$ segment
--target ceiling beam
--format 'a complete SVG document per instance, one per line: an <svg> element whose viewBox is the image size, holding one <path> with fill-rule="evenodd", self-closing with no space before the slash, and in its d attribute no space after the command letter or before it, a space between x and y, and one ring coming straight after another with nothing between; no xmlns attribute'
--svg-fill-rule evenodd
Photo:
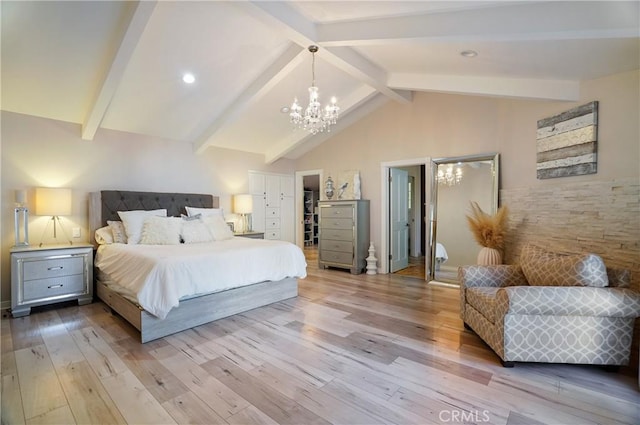
<svg viewBox="0 0 640 425"><path fill-rule="evenodd" d="M575 101L579 100L579 81L528 79L523 78L487 77L444 75L410 74L397 73L390 75L389 86L397 88L410 88L417 91L433 91L437 92L518 98L538 100Z"/></svg>
<svg viewBox="0 0 640 425"><path fill-rule="evenodd" d="M194 143L194 150L199 154L203 152L207 147L213 145L213 139L216 133L226 125L232 122L244 111L249 107L258 101L305 59L306 55L306 50L297 45L292 43L284 52L283 54L266 69L228 106L222 114L215 118Z"/></svg>
<svg viewBox="0 0 640 425"><path fill-rule="evenodd" d="M499 41L616 38L637 38L640 24L640 2L544 2L508 4L467 10L355 21L330 23L317 25L318 42L324 46L351 46L404 44L408 42L443 41Z"/></svg>
<svg viewBox="0 0 640 425"><path fill-rule="evenodd" d="M105 115L109 105L117 89L128 64L139 41L150 18L156 5L156 1L139 1L133 6L133 10L129 21L122 33L122 38L113 56L110 67L106 73L83 123L82 127L81 136L83 140L93 140L94 137Z"/></svg>
<svg viewBox="0 0 640 425"><path fill-rule="evenodd" d="M291 132L289 136L272 147L265 152L265 162L270 164L283 157L288 153L306 143L311 139L315 142L321 142L335 135L336 126L331 126L332 131L320 133L313 135L306 130L300 129ZM338 124L346 125L345 119L350 116L349 112L353 111L377 94L377 91L368 85L363 84L347 96L341 99L341 116L338 121Z"/></svg>
<svg viewBox="0 0 640 425"><path fill-rule="evenodd" d="M391 99L401 103L409 103L412 99L410 93L400 92L390 89L387 85L387 78L386 71L373 63L352 49L345 47L338 49L329 49L323 48L318 51L317 55L333 66L347 73L357 80L369 85ZM306 48L310 45L323 44L318 42L317 25L308 20L289 5L284 2L267 2L255 1L242 4L249 9L253 6L253 15L266 21L271 25L276 25L292 41Z"/></svg>

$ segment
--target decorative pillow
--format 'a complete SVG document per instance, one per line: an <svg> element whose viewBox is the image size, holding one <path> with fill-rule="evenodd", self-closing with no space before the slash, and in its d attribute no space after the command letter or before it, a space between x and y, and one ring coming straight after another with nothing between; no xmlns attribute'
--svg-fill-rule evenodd
<svg viewBox="0 0 640 425"><path fill-rule="evenodd" d="M218 216L224 217L223 208L202 208L192 207L186 206L185 209L189 217L195 216L199 213L202 217L209 216L215 216L220 215Z"/></svg>
<svg viewBox="0 0 640 425"><path fill-rule="evenodd" d="M532 245L527 245L522 249L521 263L522 270L530 286L580 286L603 287L608 286L607 271L602 258L594 254L574 255L567 255L550 252Z"/></svg>
<svg viewBox="0 0 640 425"><path fill-rule="evenodd" d="M213 241L212 235L207 225L202 220L198 214L196 217L182 217L182 227L181 234L183 242L187 244L209 242Z"/></svg>
<svg viewBox="0 0 640 425"><path fill-rule="evenodd" d="M233 233L221 215L216 215L214 216L205 216L202 220L208 228L212 236L214 241L218 241L230 239L234 237Z"/></svg>
<svg viewBox="0 0 640 425"><path fill-rule="evenodd" d="M114 243L113 233L112 232L110 226L106 226L96 230L94 235L95 237L96 243L101 244L110 244Z"/></svg>
<svg viewBox="0 0 640 425"><path fill-rule="evenodd" d="M144 222L149 216L156 216L167 217L167 209L158 209L156 210L144 210L122 211L118 211L118 214L121 219L124 226L128 244L137 244L140 242L141 234Z"/></svg>
<svg viewBox="0 0 640 425"><path fill-rule="evenodd" d="M127 238L123 223L120 221L106 221L111 231L113 238L113 243L120 243L127 244Z"/></svg>
<svg viewBox="0 0 640 425"><path fill-rule="evenodd" d="M180 243L180 234L182 223L182 219L175 217L170 217L150 216L145 219L142 230L140 244L155 245L174 245Z"/></svg>

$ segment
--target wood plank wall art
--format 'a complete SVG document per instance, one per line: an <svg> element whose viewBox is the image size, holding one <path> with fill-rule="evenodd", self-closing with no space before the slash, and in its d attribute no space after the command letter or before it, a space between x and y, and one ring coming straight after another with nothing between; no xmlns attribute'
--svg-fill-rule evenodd
<svg viewBox="0 0 640 425"><path fill-rule="evenodd" d="M581 175L597 173L597 140L598 102L594 101L548 118L542 119L537 122L537 178L542 179Z"/></svg>

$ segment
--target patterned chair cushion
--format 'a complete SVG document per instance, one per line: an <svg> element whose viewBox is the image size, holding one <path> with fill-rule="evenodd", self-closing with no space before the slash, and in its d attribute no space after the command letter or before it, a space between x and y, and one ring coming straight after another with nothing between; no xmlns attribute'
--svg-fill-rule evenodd
<svg viewBox="0 0 640 425"><path fill-rule="evenodd" d="M603 287L608 286L607 271L602 258L594 254L576 255L566 255L549 252L541 248L526 244L521 253L521 268L530 286L580 286Z"/></svg>

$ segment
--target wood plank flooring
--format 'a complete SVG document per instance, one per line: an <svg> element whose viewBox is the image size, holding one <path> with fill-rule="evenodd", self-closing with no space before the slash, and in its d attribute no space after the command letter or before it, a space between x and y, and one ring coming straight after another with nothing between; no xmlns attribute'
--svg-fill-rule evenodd
<svg viewBox="0 0 640 425"><path fill-rule="evenodd" d="M464 330L459 315L458 289L428 285L422 280L399 275L353 275L339 269L318 270L314 249L307 250L309 276L300 282L300 296L144 344L137 343L134 329L100 302L84 306L64 305L36 310L28 317L1 320L2 384L2 424L103 424L110 423L149 424L441 424L445 423L538 424L640 424L640 396L637 379L626 369L611 374L595 366L520 364L511 369L502 368L496 355L472 332Z"/></svg>

